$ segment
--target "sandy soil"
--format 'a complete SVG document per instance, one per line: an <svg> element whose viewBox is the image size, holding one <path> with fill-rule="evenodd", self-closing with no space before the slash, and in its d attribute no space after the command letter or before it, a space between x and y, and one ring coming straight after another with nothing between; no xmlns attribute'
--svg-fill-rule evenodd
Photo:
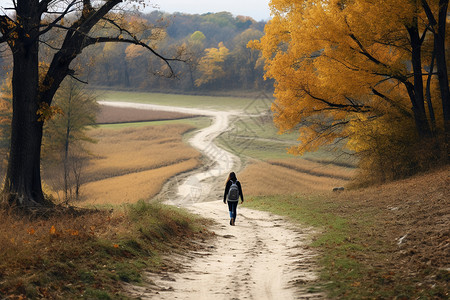
<svg viewBox="0 0 450 300"><path fill-rule="evenodd" d="M297 228L280 218L265 212L260 212L239 207L236 226L229 226L228 207L220 201L223 196L224 181L231 170L237 171L241 165L239 158L215 145L213 141L220 133L229 129L229 117L239 112L223 112L184 108L176 108L157 105L111 102L101 102L102 105L166 111L174 111L190 114L210 116L214 119L211 126L199 131L189 142L193 146L201 151L210 161L203 169L192 173L176 184L177 190L167 202L178 206L182 206L204 217L212 219L216 225L212 229L217 237L203 246L205 250L169 258L177 261L180 271L160 274L149 274L148 280L153 283L142 287L130 287L131 293L143 299L307 299L322 298L322 294L315 294L307 291L316 279L316 267L314 263L314 255L308 248L308 230Z"/></svg>

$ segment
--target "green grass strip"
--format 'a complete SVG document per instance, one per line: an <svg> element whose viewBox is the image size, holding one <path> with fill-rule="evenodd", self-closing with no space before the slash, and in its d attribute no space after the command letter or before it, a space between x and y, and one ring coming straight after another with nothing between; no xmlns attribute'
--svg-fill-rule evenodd
<svg viewBox="0 0 450 300"><path fill-rule="evenodd" d="M318 196L290 195L288 196L254 197L247 199L245 206L255 209L269 211L275 214L287 217L295 222L304 226L311 226L317 229L318 233L314 236L311 245L320 253L319 258L321 289L327 293L330 298L360 299L397 296L394 294L386 294L379 283L369 280L373 271L366 267L363 260L368 250L368 246L361 237L352 228L354 221L335 213L341 204L328 201L322 197ZM360 214L360 225L371 226L370 215Z"/></svg>

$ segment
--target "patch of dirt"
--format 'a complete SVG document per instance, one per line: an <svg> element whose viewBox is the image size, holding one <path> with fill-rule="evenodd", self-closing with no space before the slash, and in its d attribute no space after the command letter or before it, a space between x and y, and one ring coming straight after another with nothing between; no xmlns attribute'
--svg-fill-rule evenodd
<svg viewBox="0 0 450 300"><path fill-rule="evenodd" d="M97 116L96 122L99 124L127 123L132 122L157 121L190 118L195 117L195 115L175 112L152 110L148 110L132 108L119 107L115 107L107 105L100 105L100 110Z"/></svg>

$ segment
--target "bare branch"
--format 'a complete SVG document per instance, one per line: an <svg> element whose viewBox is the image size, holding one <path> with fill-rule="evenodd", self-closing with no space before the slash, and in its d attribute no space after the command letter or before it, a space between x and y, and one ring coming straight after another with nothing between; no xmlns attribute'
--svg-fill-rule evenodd
<svg viewBox="0 0 450 300"><path fill-rule="evenodd" d="M71 73L67 74L77 81L84 84L88 84L88 82L86 81L84 81L75 76L75 73L73 72L69 72Z"/></svg>
<svg viewBox="0 0 450 300"><path fill-rule="evenodd" d="M66 8L65 11L60 14L60 16L59 16L43 30L39 32L39 35L43 35L49 31L57 25L69 12L72 7L76 4L77 0L73 0ZM49 0L48 2L50 2Z"/></svg>
<svg viewBox="0 0 450 300"><path fill-rule="evenodd" d="M39 41L39 42L50 48L50 49L58 51L62 49L55 47L52 45L44 41L40 40Z"/></svg>
<svg viewBox="0 0 450 300"><path fill-rule="evenodd" d="M168 58L163 56L157 52L152 48L143 42L140 41L136 39L127 39L116 37L99 37L97 38L87 37L84 42L84 46L83 48L93 44L101 43L116 42L132 44L139 45L147 49L148 50L157 57L164 61L168 68L169 68L171 76L170 77L174 76L175 74L171 65L170 64L171 61L176 61L183 62L185 61L179 58Z"/></svg>

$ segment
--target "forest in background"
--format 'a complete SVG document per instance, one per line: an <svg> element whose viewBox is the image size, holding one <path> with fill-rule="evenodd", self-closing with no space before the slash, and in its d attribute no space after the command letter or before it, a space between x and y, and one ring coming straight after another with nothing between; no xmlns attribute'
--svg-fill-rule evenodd
<svg viewBox="0 0 450 300"><path fill-rule="evenodd" d="M243 91L263 90L269 92L273 91L273 80L264 80L264 63L259 51L247 48L247 43L251 40L262 38L265 23L245 16L233 16L230 12L211 13L196 15L180 13L168 14L157 10L147 14L136 14L126 13L121 16L122 21L128 23L136 33L136 37L148 41L147 44L166 57L175 58L181 60L170 62L176 77L166 78L164 62L141 46L123 43L100 43L88 48L77 58L76 66L77 78L89 84L88 87L159 92L182 93L210 93L234 90ZM52 41L60 38L47 34L48 49L42 53L42 62L48 61L52 54ZM11 69L11 55L5 52L0 58L0 63L5 74ZM111 28L97 28L97 30L111 30Z"/></svg>

